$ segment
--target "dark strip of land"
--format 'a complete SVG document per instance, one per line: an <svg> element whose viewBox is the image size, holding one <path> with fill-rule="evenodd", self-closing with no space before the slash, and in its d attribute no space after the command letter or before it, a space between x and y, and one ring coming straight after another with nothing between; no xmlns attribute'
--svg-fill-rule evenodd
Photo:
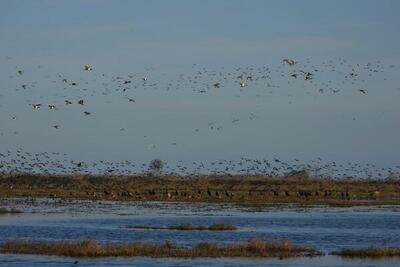
<svg viewBox="0 0 400 267"><path fill-rule="evenodd" d="M19 210L14 208L6 208L0 207L0 214L16 214L21 213L23 212Z"/></svg>
<svg viewBox="0 0 400 267"><path fill-rule="evenodd" d="M321 204L342 205L400 204L400 180L366 180L298 177L231 176L174 177L168 176L155 177L139 176L64 176L23 174L15 175L2 174L0 178L0 197L6 197L27 196L32 197L52 197L101 200L110 200L163 201L216 202L251 203L269 204L267 203L279 203Z"/></svg>
<svg viewBox="0 0 400 267"><path fill-rule="evenodd" d="M7 241L0 245L0 252L6 253L25 254L34 254L51 255L75 257L105 257L116 256L133 257L137 256L150 257L176 257L178 258L187 257L281 257L312 256L321 255L321 253L311 248L302 247L293 244L288 241L274 241L251 240L243 242L239 242L223 245L207 242L200 243L191 247L181 247L169 242L162 244L147 244L138 242L134 243L118 244L103 244L95 241L55 242L10 241Z"/></svg>
<svg viewBox="0 0 400 267"><path fill-rule="evenodd" d="M396 257L400 257L400 247L369 247L367 248L347 248L331 253L334 255L343 256L341 257L358 258L379 258Z"/></svg>
<svg viewBox="0 0 400 267"><path fill-rule="evenodd" d="M194 225L190 223L181 223L183 224L178 224L166 226L146 225L128 225L127 228L138 229L160 230L171 230L192 231L206 231L204 230L213 231L232 231L237 229L237 227L233 225L229 224L222 223L218 223L207 226L203 225Z"/></svg>

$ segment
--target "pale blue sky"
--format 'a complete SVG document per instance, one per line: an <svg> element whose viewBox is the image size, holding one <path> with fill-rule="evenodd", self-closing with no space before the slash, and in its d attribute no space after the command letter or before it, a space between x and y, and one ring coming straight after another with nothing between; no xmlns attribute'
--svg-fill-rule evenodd
<svg viewBox="0 0 400 267"><path fill-rule="evenodd" d="M180 160L234 159L246 156L257 158L270 157L311 159L319 156L327 160L369 162L391 167L400 163L400 104L400 68L399 1L132 1L0 1L0 141L2 149L22 148L27 151L58 151L67 153L73 158L80 159L134 160L145 162L157 156L168 162ZM203 76L196 85L179 82L180 74L192 78L205 67L207 71L226 74L240 67L255 76L263 76L255 70L267 67L272 70L271 80L250 82L242 91L234 80L220 80ZM316 68L321 69L312 82L290 80L289 74L293 69L310 71ZM130 74L137 74L132 80L137 87L124 92L119 91L113 77L119 76L126 80ZM64 99L76 101L81 98L87 102L86 107L64 106ZM357 64L360 77L356 82L345 78ZM78 87L67 87L61 83L59 75L78 82ZM283 58L293 58L299 62L292 69L281 64ZM369 63L380 72L371 73L362 68ZM41 103L45 106L36 113L32 109L32 103ZM83 64L93 64L94 72L83 72ZM219 80L223 87L215 91L211 84ZM58 108L55 112L47 110L47 104L56 104ZM126 102L127 97L136 98L136 104ZM341 90L338 94L329 94L330 88ZM141 79L148 75L147 85L143 86ZM84 109L91 112L91 116L82 116ZM215 124L219 131L210 129L210 122ZM367 89L368 95L360 94L359 89ZM21 90L21 84L27 84L29 89ZM331 72L328 64L334 65L335 72ZM194 91L206 89L205 95ZM58 130L51 128L56 124L61 126ZM319 88L324 88L324 93L318 93ZM16 74L21 68L23 75ZM231 123L238 118L240 123Z"/></svg>

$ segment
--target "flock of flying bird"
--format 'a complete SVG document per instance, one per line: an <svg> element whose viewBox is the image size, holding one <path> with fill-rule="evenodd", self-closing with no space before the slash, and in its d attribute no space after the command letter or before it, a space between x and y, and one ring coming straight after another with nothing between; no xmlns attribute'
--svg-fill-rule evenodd
<svg viewBox="0 0 400 267"><path fill-rule="evenodd" d="M8 76L17 84L21 83L14 89L18 93L29 93L39 99L47 99L48 103L26 100L31 108L35 111L46 108L50 111L56 112L69 106L79 106L84 117L94 114L90 109L90 97L96 97L119 96L121 101L135 105L138 101L133 95L139 90L189 90L195 94L204 94L223 89L228 90L240 97L240 93L257 88L258 92L263 90L268 93L278 92L287 87L303 88L305 93L314 96L328 93L333 95L352 92L365 96L369 93L367 86L370 79L378 79L387 80L383 64L379 62L360 64L352 64L339 57L338 61L330 60L317 64L312 64L309 58L301 62L291 59L283 59L281 64L273 68L268 66L226 68L224 67L214 69L201 67L196 64L192 65L189 73L181 73L172 78L164 73L153 73L151 69L135 74L109 76L104 73L97 72L93 65L84 65L82 71L94 73L79 79L74 79L61 74L55 76L47 75L47 84L36 81L28 81L24 77L26 70L17 69L16 74ZM27 172L62 173L89 172L93 171L117 174L128 174L133 167L139 168L139 172L147 170L147 164L136 165L128 161L117 163L108 162L92 163L76 162L69 160L53 160L52 156L63 155L59 153L34 153L24 152L20 148L16 155L17 159L6 159L12 155L11 151L0 154L0 172L18 170ZM243 158L237 162L225 161L210 163L193 163L189 166L179 165L166 171L170 173L191 174L209 173L226 174L230 173L247 174L281 175L291 170L302 168L312 169L311 165L288 164L278 160L252 160ZM367 177L374 175L383 177L396 171L392 169L377 169L372 164L366 168L356 165L338 166L335 162L321 167L321 172L334 169L337 176L347 176L346 172L351 173L361 172ZM37 87L50 87L54 88L50 95L37 96ZM222 126L214 121L210 121L206 127L211 130L221 130ZM247 116L250 121L258 118L257 114L251 113ZM53 128L59 130L62 124L53 124ZM230 123L238 123L241 119L233 118ZM10 114L11 120L17 120L17 115ZM396 67L395 65L389 65L390 70ZM119 131L126 131L125 127L121 127ZM293 93L289 92L286 96L291 97ZM200 128L195 128L194 132L199 132ZM157 75L162 78L157 81ZM0 138L3 133L0 128Z"/></svg>
<svg viewBox="0 0 400 267"><path fill-rule="evenodd" d="M340 58L337 65L331 60L324 62L318 66L312 65L308 58L303 65L292 59L283 59L283 64L274 69L266 66L258 67L239 67L227 72L224 67L219 70L212 70L205 68L198 68L195 63L192 67L196 72L186 75L181 73L178 78L169 80L165 85L155 81L149 82L147 75L133 74L125 76L114 76L110 78L105 74L95 73L101 80L94 80L96 91L88 92L89 81L84 81L82 86L76 81L71 81L59 73L56 80L51 80L51 86L57 85L62 93L69 87L75 87L73 93L81 93L83 97L93 96L100 92L104 97L113 93L121 93L125 100L133 104L137 102L135 98L129 95L132 91L151 88L155 89L163 87L167 90L183 88L189 88L198 93L205 93L225 87L236 87L243 89L260 86L269 89L280 88L284 86L275 84L286 78L287 86L294 83L299 79L308 83L300 83L295 86L315 88L319 94L329 93L336 94L341 93L346 84L356 88L361 95L367 95L366 78L384 72L380 62L363 64L348 64L346 60ZM63 100L65 107L75 103L83 107L86 106L86 100L80 98L75 101L68 99ZM325 73L336 73L343 79L317 79L319 75ZM39 82L21 83L21 88L25 91L34 90ZM41 109L46 104L36 102L28 104L35 110ZM48 110L58 110L62 104L47 103ZM82 70L88 72L94 71L93 65L85 65ZM23 78L24 70L17 70L19 77L9 76L18 79ZM210 129L221 129L221 127L214 127L215 122L210 122ZM91 111L83 110L82 114L86 116L91 115ZM52 126L57 129L61 128L59 124ZM14 121L18 118L14 115L10 115ZM52 101L60 102L60 98ZM289 92L288 97L293 96ZM250 116L254 119L254 113ZM231 122L237 122L236 118ZM396 67L392 65L390 68Z"/></svg>
<svg viewBox="0 0 400 267"><path fill-rule="evenodd" d="M285 175L289 176L301 171L307 171L308 174L317 177L322 177L345 178L351 177L364 178L380 178L382 179L399 178L400 165L392 167L383 168L371 163L364 164L358 163L353 163L325 162L319 157L306 163L298 159L287 161L275 158L271 159L255 159L243 157L238 160L200 161L186 161L181 160L174 164L166 164L162 171L163 175L182 175L186 176L219 175L229 176L234 175L260 175L273 177ZM142 175L151 170L148 163L137 163L130 161L125 161L117 162L104 160L88 162L71 160L66 153L52 152L32 153L24 151L20 148L13 152L9 150L0 154L0 173L15 174L25 173L38 174L59 174L63 175L78 174L124 175Z"/></svg>

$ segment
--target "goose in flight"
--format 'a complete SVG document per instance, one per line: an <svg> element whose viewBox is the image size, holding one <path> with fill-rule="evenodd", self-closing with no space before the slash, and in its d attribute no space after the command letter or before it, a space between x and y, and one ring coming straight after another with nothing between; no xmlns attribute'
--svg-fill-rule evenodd
<svg viewBox="0 0 400 267"><path fill-rule="evenodd" d="M283 62L291 66L292 66L297 63L295 60L289 59L283 59Z"/></svg>
<svg viewBox="0 0 400 267"><path fill-rule="evenodd" d="M87 64L84 66L84 70L86 71L90 71L94 69L93 68L91 65Z"/></svg>
<svg viewBox="0 0 400 267"><path fill-rule="evenodd" d="M41 104L32 104L32 105L34 109L38 109L43 105Z"/></svg>

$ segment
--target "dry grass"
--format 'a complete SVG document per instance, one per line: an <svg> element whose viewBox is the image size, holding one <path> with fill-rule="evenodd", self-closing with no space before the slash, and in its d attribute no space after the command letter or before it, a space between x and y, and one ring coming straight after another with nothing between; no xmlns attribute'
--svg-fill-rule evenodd
<svg viewBox="0 0 400 267"><path fill-rule="evenodd" d="M202 231L206 230L213 231L230 231L237 230L237 227L233 225L224 223L219 223L213 224L209 226L199 225L194 225L190 223L181 223L183 224L178 224L167 226L145 225L128 225L127 228L142 229L163 230L172 230L193 231Z"/></svg>
<svg viewBox="0 0 400 267"><path fill-rule="evenodd" d="M0 214L14 214L21 213L23 212L19 210L14 208L6 208L0 207Z"/></svg>
<svg viewBox="0 0 400 267"><path fill-rule="evenodd" d="M209 226L208 229L214 231L230 231L237 230L237 227L233 225L224 223L217 223Z"/></svg>
<svg viewBox="0 0 400 267"><path fill-rule="evenodd" d="M374 258L395 257L400 257L400 247L369 247L367 248L346 248L339 251L334 252L331 254L344 257L365 258Z"/></svg>
<svg viewBox="0 0 400 267"><path fill-rule="evenodd" d="M75 257L107 257L114 256L133 257L137 256L152 257L255 257L282 257L311 256L320 255L320 253L311 248L307 248L295 245L287 241L279 241L249 240L247 241L239 242L223 245L207 242L200 243L192 247L179 247L168 241L163 244L145 244L140 242L120 244L102 244L95 241L79 241L49 242L13 241L7 241L0 245L0 251L4 253L29 254L36 254L53 255Z"/></svg>

